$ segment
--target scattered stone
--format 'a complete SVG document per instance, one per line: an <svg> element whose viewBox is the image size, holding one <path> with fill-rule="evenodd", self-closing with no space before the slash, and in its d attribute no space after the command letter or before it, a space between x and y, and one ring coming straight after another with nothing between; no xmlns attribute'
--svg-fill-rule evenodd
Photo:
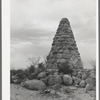
<svg viewBox="0 0 100 100"><path fill-rule="evenodd" d="M21 82L21 86L28 88L26 89L37 90L44 90L46 87L45 83L40 80L34 80L36 79L32 80L26 81L22 83Z"/></svg>
<svg viewBox="0 0 100 100"><path fill-rule="evenodd" d="M53 95L57 92L55 90L51 89L50 93Z"/></svg>
<svg viewBox="0 0 100 100"><path fill-rule="evenodd" d="M76 90L78 89L74 86L73 86L68 87L72 90Z"/></svg>
<svg viewBox="0 0 100 100"><path fill-rule="evenodd" d="M77 75L77 71L75 70L73 70L72 75L72 76L76 76Z"/></svg>
<svg viewBox="0 0 100 100"><path fill-rule="evenodd" d="M71 91L71 89L69 87L65 86L64 85L61 89L61 92L64 93L70 93Z"/></svg>
<svg viewBox="0 0 100 100"><path fill-rule="evenodd" d="M81 79L82 78L82 74L81 71L79 71L76 77Z"/></svg>
<svg viewBox="0 0 100 100"><path fill-rule="evenodd" d="M80 87L85 87L86 86L86 82L87 81L83 80L79 83Z"/></svg>
<svg viewBox="0 0 100 100"><path fill-rule="evenodd" d="M80 75L79 73L76 77L81 79L82 77L81 73Z"/></svg>
<svg viewBox="0 0 100 100"><path fill-rule="evenodd" d="M91 84L87 84L85 88L85 92L87 93L89 91L93 90L93 86Z"/></svg>
<svg viewBox="0 0 100 100"><path fill-rule="evenodd" d="M63 81L65 85L71 85L73 82L73 80L71 76L66 74L63 76Z"/></svg>

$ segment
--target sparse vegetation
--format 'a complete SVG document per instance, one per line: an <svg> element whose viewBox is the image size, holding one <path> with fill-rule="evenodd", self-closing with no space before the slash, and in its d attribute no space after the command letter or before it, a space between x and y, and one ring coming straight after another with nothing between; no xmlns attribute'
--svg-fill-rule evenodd
<svg viewBox="0 0 100 100"><path fill-rule="evenodd" d="M11 83L13 83L12 78L12 76L15 76L22 80L26 79L26 78L31 80L32 79L37 78L37 76L40 72L45 71L45 66L43 62L42 63L38 62L40 61L40 58L34 59L36 58L30 58L28 59L30 63L30 67L29 65L26 69L11 69L10 72Z"/></svg>

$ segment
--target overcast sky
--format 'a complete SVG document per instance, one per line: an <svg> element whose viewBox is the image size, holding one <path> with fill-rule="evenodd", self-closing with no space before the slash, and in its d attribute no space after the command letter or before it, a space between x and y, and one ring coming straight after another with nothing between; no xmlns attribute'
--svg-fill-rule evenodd
<svg viewBox="0 0 100 100"><path fill-rule="evenodd" d="M27 65L27 59L30 57L40 57L38 56L44 57L48 54L51 48L51 43L52 45L53 38L56 33L57 28L61 19L64 17L68 18L70 22L75 38L79 51L81 55L82 60L88 61L96 58L96 0L11 0L11 12L10 16L11 34L11 64L13 67L20 68L25 68Z"/></svg>

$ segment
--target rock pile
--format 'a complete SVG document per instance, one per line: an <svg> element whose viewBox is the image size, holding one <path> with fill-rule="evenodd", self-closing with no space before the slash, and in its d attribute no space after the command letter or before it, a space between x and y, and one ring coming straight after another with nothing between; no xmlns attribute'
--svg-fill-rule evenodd
<svg viewBox="0 0 100 100"><path fill-rule="evenodd" d="M76 69L81 69L83 68L81 60L80 53L79 54L78 50L75 39L74 40L74 36L71 28L70 23L67 18L63 18L60 22L60 23L55 36L53 39L52 47L50 52L48 56L47 57L47 69L49 70L53 70L57 71L57 67L59 63L62 63L69 62L70 65L73 65L72 70L73 68Z"/></svg>
<svg viewBox="0 0 100 100"><path fill-rule="evenodd" d="M74 86L74 90L75 89L78 87L84 88L85 92L89 91L96 87L96 75L95 70L91 70L83 69L83 68L79 52L78 51L78 47L77 49L76 43L74 38L73 33L71 29L70 24L67 18L63 18L60 23L55 36L54 39L51 50L47 58L47 65L46 70L40 70L39 68L34 71L35 72L31 74L32 78L31 80L25 80L25 81L18 79L20 78L16 76L12 76L11 80L15 82L13 83L17 83L20 81L21 84L22 86L32 90L45 90L47 91L44 92L50 92L50 90L47 90L46 89L50 87L51 89L56 90L60 90L65 92L66 93L70 93L72 89L69 89L68 86ZM60 71L57 70L60 69ZM53 90L52 93L54 93ZM67 72L69 73L64 73ZM52 73L53 72L55 73ZM22 81L22 84L21 82Z"/></svg>
<svg viewBox="0 0 100 100"><path fill-rule="evenodd" d="M87 70L87 71L83 69L77 72L77 75L73 76L66 74L50 75L52 74L48 75L45 74L45 77L41 77L38 79L28 80L24 82L22 82L21 86L22 84L22 86L32 90L44 90L48 88L48 87L54 90L60 90L62 89L67 92L69 91L68 87L70 86L78 88L78 87L83 88L84 88L84 91L87 92L92 90L95 89L96 85L96 78L94 74L92 77L93 70L89 70L91 71ZM86 73L91 73L85 78L87 79L81 79L83 78L78 76L80 75L81 76L85 74ZM45 73L43 71L43 73L39 73L38 77L40 74L41 74Z"/></svg>

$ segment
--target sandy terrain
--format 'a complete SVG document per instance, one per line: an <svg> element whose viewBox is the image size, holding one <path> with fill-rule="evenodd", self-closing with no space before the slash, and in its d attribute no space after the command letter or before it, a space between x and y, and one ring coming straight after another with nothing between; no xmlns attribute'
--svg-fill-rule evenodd
<svg viewBox="0 0 100 100"><path fill-rule="evenodd" d="M10 93L11 91L10 100L95 100L95 91L89 91L88 93L84 93L84 89L82 88L78 88L71 93L69 94L62 94L58 92L59 96L53 95L47 94L49 93L45 94L40 94L39 91L35 91L29 90L20 86L21 85L11 84L10 86L11 90Z"/></svg>

